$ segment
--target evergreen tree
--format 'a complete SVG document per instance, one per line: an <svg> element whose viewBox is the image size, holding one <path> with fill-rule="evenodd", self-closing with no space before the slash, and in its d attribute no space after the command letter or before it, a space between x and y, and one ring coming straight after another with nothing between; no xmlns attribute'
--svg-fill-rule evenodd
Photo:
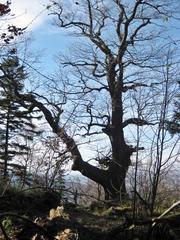
<svg viewBox="0 0 180 240"><path fill-rule="evenodd" d="M14 93L17 91L22 94L24 87L24 80L26 79L27 75L25 71L24 66L19 63L18 57L9 57L6 59L4 59L0 66L1 73L0 78L0 163L3 167L3 174L5 178L8 176L8 167L10 167L14 170L24 170L23 166L17 164L11 163L12 159L16 156L22 155L27 153L29 149L27 145L27 141L32 141L34 136L40 133L40 132L36 130L36 127L33 122L33 118L39 118L36 113L34 117L32 112L30 113L26 104L22 107Z"/></svg>

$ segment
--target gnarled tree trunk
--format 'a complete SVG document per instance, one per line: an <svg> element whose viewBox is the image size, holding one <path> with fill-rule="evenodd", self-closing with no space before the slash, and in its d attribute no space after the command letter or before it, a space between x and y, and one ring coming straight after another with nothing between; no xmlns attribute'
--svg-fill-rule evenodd
<svg viewBox="0 0 180 240"><path fill-rule="evenodd" d="M149 1L135 0L130 4L126 4L126 1L109 1L107 5L106 1L83 0L76 3L78 7L66 10L66 1L53 1L52 12L57 18L59 27L66 28L85 39L85 47L83 50L83 40L79 48L75 50L75 55L63 59L62 64L67 67L73 68L75 75L71 74L67 81L65 80L63 87L67 84L69 84L65 92L60 89L59 93L69 96L73 96L73 103L77 100L76 104L83 106L79 115L85 111L84 117L88 121L79 127L86 129L86 136L90 135L93 128L102 128L102 131L109 137L111 152L111 158L107 169L103 170L91 165L83 160L77 145L74 139L68 136L65 130L58 124L61 111L58 104L52 104L53 108L56 108L56 114L52 113L44 104L40 102L32 95L21 95L16 93L20 100L27 101L32 103L32 108L37 107L43 112L46 119L52 129L61 139L71 154L74 163L72 169L80 172L85 176L102 185L105 191L106 198L119 199L126 193L125 180L127 172L131 162L130 159L131 154L138 149L128 146L125 140L123 129L130 124L135 124L136 126L151 125L142 117L134 118L135 113L124 114L123 100L127 100L127 104L131 106L128 99L123 98L127 91L134 91L138 87L151 87L153 84L147 84L142 77L142 70L155 67L156 62L149 65L149 61L157 53L151 45L144 49L142 42L148 45L147 41L153 39L152 30L148 31L143 30L151 25L151 21L168 15L165 9L166 4L157 5L154 1L151 5ZM99 94L96 99L100 100L102 95L108 98L110 107L106 108L107 112L98 109L102 107L101 104L95 107L94 98L96 100L95 94ZM92 93L92 99L89 99L89 93ZM79 100L85 101L79 104ZM72 113L76 116L73 108ZM113 33L114 39L111 39ZM72 92L68 92L69 88ZM157 37L155 33L154 37ZM125 117L130 119L124 119Z"/></svg>

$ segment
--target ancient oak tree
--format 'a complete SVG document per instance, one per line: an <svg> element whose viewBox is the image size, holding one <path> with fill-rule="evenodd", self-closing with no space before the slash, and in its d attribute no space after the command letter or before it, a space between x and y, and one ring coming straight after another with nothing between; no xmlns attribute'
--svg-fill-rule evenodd
<svg viewBox="0 0 180 240"><path fill-rule="evenodd" d="M131 163L130 156L135 152L139 150L137 146L130 145L124 133L129 125L138 126L151 125L155 124L150 117L146 118L144 111L144 107L150 106L144 100L144 105L137 115L133 107L133 99L130 99L131 92L135 92L140 88L149 90L159 83L155 76L159 66L160 50L170 40L164 38L166 24L175 12L177 1L135 0L80 0L76 2L72 1L52 1L52 5L47 6L55 20L55 23L60 30L63 29L78 39L80 43L72 42L72 48L69 56L60 56L59 59L66 73L61 75L61 83L59 92L63 97L64 102L61 104L54 104L50 107L44 104L45 97L41 103L39 96L30 94L24 95L17 93L17 98L32 102L32 107L37 107L43 112L46 119L52 129L61 139L71 154L73 161L72 169L80 172L85 176L103 186L106 198L115 199L120 199L126 192L126 188L125 181L128 169ZM106 168L99 168L89 163L84 160L75 139L67 131L66 125L61 122L61 118L66 111L68 107L74 108L68 118L78 128L79 134L86 137L98 134L104 134L108 140L109 148L110 153L106 159L100 159L101 161L106 160ZM54 82L54 91L58 92L58 83Z"/></svg>

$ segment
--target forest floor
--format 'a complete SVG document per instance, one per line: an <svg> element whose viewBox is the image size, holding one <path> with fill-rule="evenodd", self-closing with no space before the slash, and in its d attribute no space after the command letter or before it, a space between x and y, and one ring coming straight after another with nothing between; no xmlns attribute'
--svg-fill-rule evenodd
<svg viewBox="0 0 180 240"><path fill-rule="evenodd" d="M180 239L180 211L179 207L159 221L152 222L151 218L144 217L140 212L137 220L132 222L132 211L130 206L124 204L123 206L116 203L108 202L102 202L94 203L89 206L82 206L71 203L62 203L59 195L52 192L43 192L37 191L26 194L12 192L8 193L0 198L0 240L20 239L23 240L79 240L109 240L122 239L126 240L131 239L142 240L146 239L151 240L159 240L164 239L175 240Z"/></svg>

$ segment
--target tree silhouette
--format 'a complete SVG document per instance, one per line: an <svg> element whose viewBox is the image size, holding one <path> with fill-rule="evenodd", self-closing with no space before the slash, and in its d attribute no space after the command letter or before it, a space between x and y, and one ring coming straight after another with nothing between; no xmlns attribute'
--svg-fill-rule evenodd
<svg viewBox="0 0 180 240"><path fill-rule="evenodd" d="M143 149L143 147L129 144L126 129L132 125L136 127L151 126L156 124L154 110L155 103L154 102L153 89L162 84L160 77L162 64L161 60L166 53L166 49L169 44L168 38L163 37L165 24L176 12L178 1L156 1L142 0L122 1L116 0L110 1L82 0L70 8L67 2L63 1L58 2L54 1L50 9L55 18L58 27L66 29L70 33L81 39L80 44L72 44L73 49L70 53L70 56L60 56L59 58L65 72L62 71L60 77L61 83L59 89L56 80L49 85L49 92L50 88L59 93L59 98L64 100L57 103L57 99L53 102L48 99L44 96L30 93L23 94L19 92L17 88L14 89L17 97L21 102L25 101L30 102L32 108L39 108L43 113L52 130L58 135L70 153L73 160L72 169L80 172L85 176L103 186L105 193L106 199L119 199L126 194L126 188L125 181L128 169L131 163L131 156L133 153ZM105 152L111 153L100 161L102 162L106 160L106 168L101 169L84 160L78 145L76 137L71 136L66 126L68 121L73 125L77 133L87 138L103 134L109 146ZM139 89L141 103L136 105L137 99L134 95ZM67 109L67 115L64 114ZM138 109L134 108L138 105Z"/></svg>
<svg viewBox="0 0 180 240"><path fill-rule="evenodd" d="M16 164L12 164L11 161L15 156L19 156L27 153L29 149L27 145L27 141L32 141L34 136L39 134L40 132L36 130L36 126L33 122L33 119L38 118L37 116L33 116L33 113L30 113L28 109L28 105L24 108L20 105L16 99L11 81L14 81L17 87L18 92L23 92L24 86L24 81L27 76L23 65L20 64L18 59L15 55L14 57L10 57L4 60L0 65L1 76L0 79L0 91L1 95L0 100L0 121L1 127L0 136L1 140L0 147L0 154L1 164L3 164L4 177L6 178L8 175L8 166L15 169L12 170L24 170L23 166Z"/></svg>

